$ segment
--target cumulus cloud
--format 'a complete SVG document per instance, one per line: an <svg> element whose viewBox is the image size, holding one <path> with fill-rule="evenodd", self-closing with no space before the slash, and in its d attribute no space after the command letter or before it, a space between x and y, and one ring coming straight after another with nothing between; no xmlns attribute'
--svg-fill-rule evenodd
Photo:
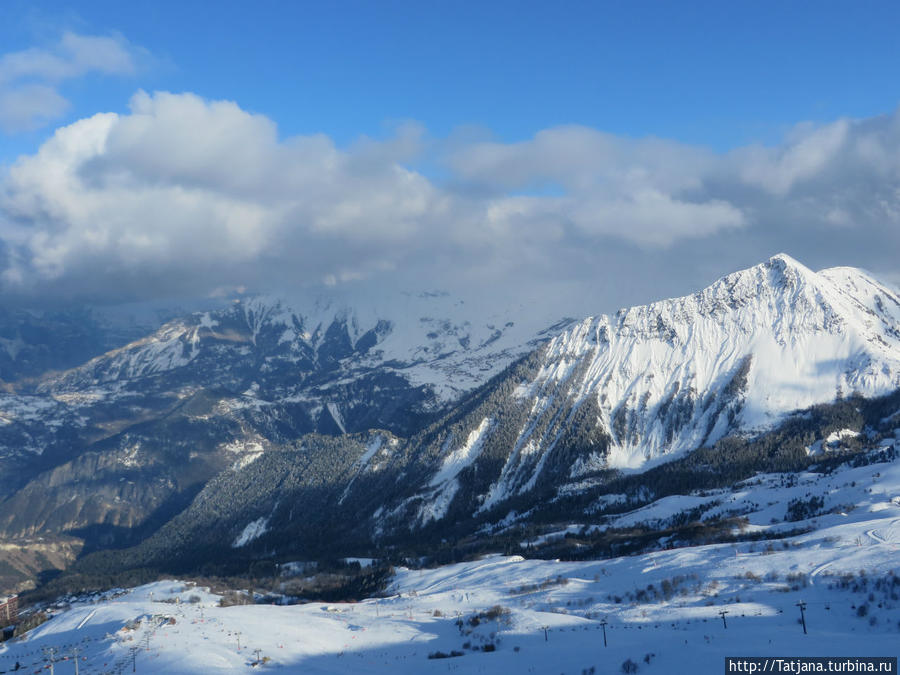
<svg viewBox="0 0 900 675"><path fill-rule="evenodd" d="M583 127L550 128L519 144L491 141L451 142L430 138L418 124L403 125L387 140L363 139L343 149L325 135L280 138L274 121L227 101L208 101L191 94L137 93L127 114L99 114L62 128L34 154L18 159L0 185L0 287L7 296L118 300L213 293L234 286L339 285L406 275L424 288L464 279L483 284L565 281L582 282L599 298L612 275L644 267L650 297L683 290L673 279L696 285L691 271L705 258L714 259L719 274L783 250L831 263L841 262L895 270L900 242L900 114L862 120L841 120L819 127L799 125L779 147L746 147L725 154L660 139L624 139ZM430 176L422 167L443 166L440 180Z"/></svg>
<svg viewBox="0 0 900 675"><path fill-rule="evenodd" d="M132 75L136 69L132 48L122 37L87 36L66 31L55 45L47 48L32 48L0 56L0 128L7 132L23 131L40 127L61 116L70 105L58 90L64 81L94 73L113 75Z"/></svg>
<svg viewBox="0 0 900 675"><path fill-rule="evenodd" d="M22 157L10 168L2 190L3 232L9 263L2 275L8 290L30 287L80 288L89 293L103 293L109 286L133 293L184 283L196 291L206 284L221 285L236 275L257 274L252 268L269 262L302 278L349 278L368 270L389 268L430 221L447 210L446 197L420 174L402 167L393 156L408 156L407 130L377 148L366 142L355 152L340 151L325 135L278 140L275 125L265 116L250 114L231 102L209 102L192 95L140 93L132 99L130 115L99 114L60 129L32 156ZM343 260L353 269L340 269Z"/></svg>
<svg viewBox="0 0 900 675"><path fill-rule="evenodd" d="M544 199L531 202L535 217L545 221L553 215L590 235L623 235L640 243L666 245L684 236L703 236L720 229L745 225L743 214L725 201L714 199L695 200L690 194L703 186L703 176L713 170L717 158L708 151L658 139L626 140L585 127L560 127L539 132L530 141L512 144L485 142L458 149L447 159L459 179L504 192L510 190L539 191L543 188L560 189L566 196L554 200ZM508 205L501 196L496 205L499 210L514 209L522 216L523 201L515 199Z"/></svg>

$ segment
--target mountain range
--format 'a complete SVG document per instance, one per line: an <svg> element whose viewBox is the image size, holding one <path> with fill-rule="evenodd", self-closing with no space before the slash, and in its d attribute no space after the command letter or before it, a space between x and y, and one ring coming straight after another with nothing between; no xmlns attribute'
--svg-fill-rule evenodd
<svg viewBox="0 0 900 675"><path fill-rule="evenodd" d="M152 568L195 569L212 560L224 565L394 551L430 551L509 536L552 521L591 522L652 502L669 490L725 485L776 465L800 470L836 449L852 449L852 441L813 444L845 430L849 439L875 427L900 390L900 296L857 268L835 268L814 272L784 254L729 276L692 295L584 319L552 321L518 306L480 315L445 293L411 293L384 306L254 297L177 318L140 338L81 329L86 345L53 360L53 325L42 334L43 351L23 338L27 331L7 329L0 372L7 389L0 397L0 537L17 552L6 561L4 583L12 588L51 568L94 570Z"/></svg>

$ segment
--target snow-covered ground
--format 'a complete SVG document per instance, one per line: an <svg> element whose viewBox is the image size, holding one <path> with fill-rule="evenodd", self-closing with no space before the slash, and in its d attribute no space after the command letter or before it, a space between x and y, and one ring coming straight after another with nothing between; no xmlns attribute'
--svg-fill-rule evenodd
<svg viewBox="0 0 900 675"><path fill-rule="evenodd" d="M164 581L121 592L67 600L67 608L26 636L0 645L0 671L12 671L18 661L26 673L47 672L49 648L54 650L56 673L71 673L77 656L80 673L128 672L175 673L241 672L256 668L288 673L617 673L630 658L642 673L722 673L725 656L898 656L900 644L900 458L857 467L844 466L828 474L766 474L744 482L731 492L667 498L609 521L611 526L663 523L680 511L710 505L703 516L747 514L749 532L809 528L807 533L789 538L661 550L638 556L581 562L562 562L499 556L432 569L398 569L383 597L356 603L219 606L219 596L185 582ZM790 509L792 501L814 499L806 510ZM804 603L808 634L800 626L800 602ZM803 518L783 522L787 512ZM559 536L582 528L570 525ZM429 659L437 653L459 656Z"/></svg>
<svg viewBox="0 0 900 675"><path fill-rule="evenodd" d="M429 570L400 570L389 588L390 596L357 603L218 607L218 596L176 581L149 584L115 598L76 603L24 639L5 643L0 652L0 670L10 671L17 661L31 673L45 667L45 648L55 648L58 672L74 672L74 648L79 648L80 673L130 671L149 673L239 672L252 668L258 656L269 660L258 667L283 672L326 673L517 672L549 673L616 672L630 658L646 673L723 673L725 656L897 655L900 636L896 546L900 543L900 507L894 506L872 518L792 540L769 553L764 544L716 545L593 562L536 561L501 556ZM505 610L472 626L472 617L499 605ZM808 635L802 633L797 602L805 601ZM462 652L457 658L429 659L428 654ZM606 620L608 647L603 646L601 620ZM486 644L496 644L496 652L478 651ZM842 575L851 588L838 589ZM727 609L725 629L719 612Z"/></svg>

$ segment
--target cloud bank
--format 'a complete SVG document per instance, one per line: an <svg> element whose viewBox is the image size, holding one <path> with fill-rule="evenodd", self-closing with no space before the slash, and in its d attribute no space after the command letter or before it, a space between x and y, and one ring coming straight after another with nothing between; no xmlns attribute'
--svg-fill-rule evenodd
<svg viewBox="0 0 900 675"><path fill-rule="evenodd" d="M784 249L810 263L838 261L896 272L900 236L900 114L814 126L800 124L776 147L753 146L722 153L660 139L629 139L578 126L548 128L519 143L434 139L415 123L402 126L387 140L363 139L345 148L323 135L280 138L274 121L227 101L209 101L192 94L137 93L127 114L98 114L61 128L34 154L17 159L0 181L0 288L7 297L112 301L210 293L237 286L295 287L404 277L423 288L463 281L496 284L566 279L587 284L609 283L610 275L646 265L652 295L665 295L666 277L688 279L683 269L713 258L716 275ZM86 55L78 67L32 57L0 61L0 83L25 71L56 79L99 66ZM108 59L109 67L124 71L129 61Z"/></svg>

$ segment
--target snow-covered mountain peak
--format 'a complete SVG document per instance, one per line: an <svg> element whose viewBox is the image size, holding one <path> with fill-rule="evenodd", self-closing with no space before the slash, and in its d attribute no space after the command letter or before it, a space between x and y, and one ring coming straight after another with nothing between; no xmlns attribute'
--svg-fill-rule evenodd
<svg viewBox="0 0 900 675"><path fill-rule="evenodd" d="M838 268L816 273L783 253L753 267L727 275L697 293L586 319L555 337L546 346L539 370L532 381L519 384L515 394L533 409L520 434L510 462L522 462L525 448L533 462L548 455L568 435L587 437L591 429L600 431L609 443L572 464L573 475L603 467L637 467L709 444L730 433L766 430L793 411L857 392L867 396L882 395L900 387L900 296L857 269ZM505 474L529 476L521 467L507 467Z"/></svg>
<svg viewBox="0 0 900 675"><path fill-rule="evenodd" d="M804 270L808 270L808 268L791 256L784 252L779 252L770 257L769 260L763 265L780 265L784 267L789 267L800 268Z"/></svg>
<svg viewBox="0 0 900 675"><path fill-rule="evenodd" d="M702 325L722 324L735 334L753 335L764 329L780 344L796 340L801 333L822 332L836 334L869 330L878 322L889 335L900 317L900 307L896 293L859 270L852 268L835 268L816 273L785 254L778 254L764 263L724 276L706 288L691 295L620 310L614 317L598 317L590 320L598 324L600 336L606 336L612 329L621 336L654 337L679 344L687 343Z"/></svg>

